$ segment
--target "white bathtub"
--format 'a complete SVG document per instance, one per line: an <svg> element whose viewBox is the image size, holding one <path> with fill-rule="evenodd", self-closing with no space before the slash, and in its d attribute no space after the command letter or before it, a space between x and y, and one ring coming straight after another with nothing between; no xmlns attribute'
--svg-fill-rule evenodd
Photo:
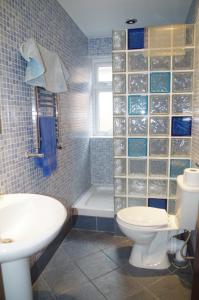
<svg viewBox="0 0 199 300"><path fill-rule="evenodd" d="M111 186L92 186L88 191L79 198L73 206L75 213L79 215L89 216L104 217L114 217L114 204L113 187Z"/></svg>

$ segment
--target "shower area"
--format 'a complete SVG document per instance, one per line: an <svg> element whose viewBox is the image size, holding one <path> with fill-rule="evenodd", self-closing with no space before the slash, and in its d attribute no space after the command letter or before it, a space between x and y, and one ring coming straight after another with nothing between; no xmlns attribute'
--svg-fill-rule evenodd
<svg viewBox="0 0 199 300"><path fill-rule="evenodd" d="M77 219L77 228L86 222L89 228L103 230L107 227L109 231L117 233L117 227L114 220L114 216L120 209L130 206L148 206L166 209L171 214L175 214L176 177L191 165L191 150L193 79L194 57L194 24L178 24L162 26L113 31L112 40L112 64L113 114L113 138L109 138L109 154L104 169L108 166L112 168L113 188L110 181L108 186L94 186L74 205L74 210L79 215ZM103 139L97 141L102 147L95 159L100 159L100 151L103 155ZM95 143L90 141L91 149Z"/></svg>

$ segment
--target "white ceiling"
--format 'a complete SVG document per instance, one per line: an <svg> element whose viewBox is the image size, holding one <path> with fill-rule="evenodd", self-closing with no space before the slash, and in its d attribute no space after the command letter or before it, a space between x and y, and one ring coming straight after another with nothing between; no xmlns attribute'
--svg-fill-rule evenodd
<svg viewBox="0 0 199 300"><path fill-rule="evenodd" d="M117 29L143 27L151 25L155 25L177 23L184 23L190 7L192 0L57 0L85 34L88 38L97 37L110 37L112 34L112 29ZM135 25L131 26L125 24L125 21L130 18L135 18L139 20Z"/></svg>

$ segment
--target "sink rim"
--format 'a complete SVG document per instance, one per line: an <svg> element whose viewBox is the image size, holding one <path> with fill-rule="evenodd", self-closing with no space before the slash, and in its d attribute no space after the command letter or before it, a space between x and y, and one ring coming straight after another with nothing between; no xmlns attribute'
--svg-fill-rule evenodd
<svg viewBox="0 0 199 300"><path fill-rule="evenodd" d="M8 194L0 195L0 214L2 209L13 205L17 202L23 202L27 198L26 202L30 196L30 202L35 200L42 201L42 198L46 200L46 202L42 204L49 203L52 211L53 206L57 208L56 212L55 217L50 224L50 229L45 228L45 232L40 233L36 231L36 235L32 237L30 233L30 238L25 238L21 240L17 240L10 243L0 243L0 263L11 261L25 257L31 256L32 255L46 247L56 236L65 222L67 218L67 211L63 204L60 201L53 197L40 194L20 193L12 193ZM5 237L2 238L12 238L12 236ZM21 195L22 199L18 199ZM37 202L34 207L36 209ZM52 216L48 219L50 220Z"/></svg>

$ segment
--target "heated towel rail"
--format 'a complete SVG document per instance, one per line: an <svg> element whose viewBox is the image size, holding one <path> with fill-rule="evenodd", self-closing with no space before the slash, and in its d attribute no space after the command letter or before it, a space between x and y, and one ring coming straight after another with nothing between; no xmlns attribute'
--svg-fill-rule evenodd
<svg viewBox="0 0 199 300"><path fill-rule="evenodd" d="M45 156L41 153L39 153L41 140L40 132L39 117L42 116L54 116L55 118L56 136L56 144L58 149L62 149L61 141L60 128L60 114L59 116L60 109L59 105L60 105L60 98L59 94L53 93L48 91L43 88L39 87L35 87L35 102L33 106L33 124L35 132L34 137L34 150L35 148L34 153L27 152L25 155L28 158L35 157L39 157L41 158Z"/></svg>

